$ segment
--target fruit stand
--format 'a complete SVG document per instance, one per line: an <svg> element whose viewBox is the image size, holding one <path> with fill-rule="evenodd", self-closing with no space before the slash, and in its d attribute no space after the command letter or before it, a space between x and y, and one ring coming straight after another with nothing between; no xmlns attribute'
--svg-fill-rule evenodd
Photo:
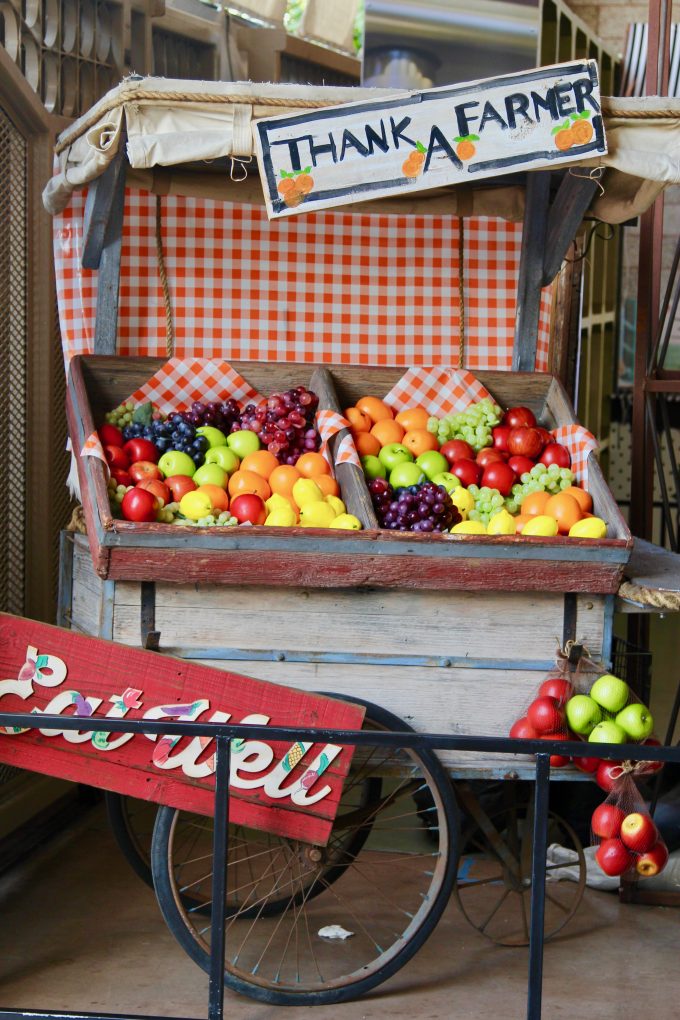
<svg viewBox="0 0 680 1020"><path fill-rule="evenodd" d="M581 434L562 383L548 372L569 328L554 278L599 184L588 175L540 171L485 187L441 188L267 224L253 164L252 128L264 117L362 100L383 101L383 91L217 83L208 97L200 83L132 79L113 91L59 138L58 172L46 190L46 202L55 214L55 257L68 378L68 423L88 535L63 534L59 622L81 632L311 691L334 693L378 706L417 731L504 735L554 663L556 646L578 641L605 663L610 658L614 601L633 542L589 447L575 447L593 504L591 513L607 523L606 536L595 539L556 534L419 533L378 526L378 505L356 453L357 432L347 415L367 394L388 405L399 388L412 396L395 411L432 399L430 414L441 422L454 405L439 398L470 374L502 409L527 407L542 429L565 436ZM257 410L261 396L278 401L291 392L316 395L320 436L330 457L344 509L361 528L277 527L251 519L231 527L215 508L186 527L159 517L121 519L98 431L110 414L150 401L165 414L195 402L235 399ZM448 751L440 759L459 787L464 808L475 818L475 783L533 777L531 760ZM550 935L578 905L584 882L570 889ZM555 779L583 777L569 767L555 772ZM582 162L605 166L608 157L590 155ZM494 940L527 941L504 930ZM570 144L589 140L579 128ZM309 194L300 184L294 207ZM228 490L233 511L239 492Z"/></svg>

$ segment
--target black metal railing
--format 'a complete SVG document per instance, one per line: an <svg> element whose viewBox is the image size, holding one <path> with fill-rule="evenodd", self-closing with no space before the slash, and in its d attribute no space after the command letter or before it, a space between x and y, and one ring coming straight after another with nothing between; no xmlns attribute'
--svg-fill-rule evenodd
<svg viewBox="0 0 680 1020"><path fill-rule="evenodd" d="M531 904L527 990L527 1020L541 1020L543 972L544 926L550 759L553 754L569 756L574 753L574 742L564 740L517 740L512 738L365 730L345 730L153 720L135 720L96 718L96 730L107 732L213 738L216 743L215 802L225 807L214 812L213 859L211 902L220 903L225 901L228 851L230 744L234 738L255 738L270 742L303 740L353 746L367 745L432 751L450 750L499 754L535 754L535 780L536 792L533 828ZM226 929L224 912L215 910L211 919L208 1020L224 1020L224 957ZM0 1008L0 1020L168 1020L163 1016ZM40 714L40 728L83 731L83 717ZM644 746L644 760L680 763L680 747ZM36 718L33 713L0 713L0 727L36 728ZM616 760L640 758L640 746L622 743L615 747ZM613 745L588 743L588 757L613 759Z"/></svg>

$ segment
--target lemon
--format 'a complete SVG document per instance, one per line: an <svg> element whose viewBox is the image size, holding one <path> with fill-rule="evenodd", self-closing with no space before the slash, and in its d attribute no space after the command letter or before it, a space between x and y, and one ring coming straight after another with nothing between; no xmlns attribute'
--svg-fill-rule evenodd
<svg viewBox="0 0 680 1020"><path fill-rule="evenodd" d="M342 513L330 524L330 528L348 530L361 530L362 525L359 519L354 515L346 513Z"/></svg>
<svg viewBox="0 0 680 1020"><path fill-rule="evenodd" d="M308 502L300 508L300 524L305 527L316 527L325 528L330 527L337 516L332 508L323 499L319 501Z"/></svg>
<svg viewBox="0 0 680 1020"><path fill-rule="evenodd" d="M558 531L558 527L557 522L554 518L547 515L538 515L531 518L524 526L522 531L522 535L550 537L557 535Z"/></svg>
<svg viewBox="0 0 680 1020"><path fill-rule="evenodd" d="M600 518L595 517L581 519L573 525L569 531L569 537L577 537L595 539L600 539L606 537L607 527L606 522Z"/></svg>
<svg viewBox="0 0 680 1020"><path fill-rule="evenodd" d="M286 507L280 507L270 512L265 521L265 525L274 526L290 527L297 523L297 516L289 503Z"/></svg>
<svg viewBox="0 0 680 1020"><path fill-rule="evenodd" d="M450 497L454 505L460 512L463 516L463 520L465 520L469 511L473 509L475 505L474 498L465 487L461 486L455 488L449 492Z"/></svg>
<svg viewBox="0 0 680 1020"><path fill-rule="evenodd" d="M210 498L205 492L201 492L197 490L192 490L184 495L180 501L179 508L180 513L188 519L196 521L212 513L212 503Z"/></svg>
<svg viewBox="0 0 680 1020"><path fill-rule="evenodd" d="M325 498L325 502L333 508L336 514L336 516L341 515L346 513L346 507L343 501L339 497L332 495L327 495Z"/></svg>
<svg viewBox="0 0 680 1020"><path fill-rule="evenodd" d="M324 497L323 492L313 479L301 478L294 483L292 490L293 501L301 508L308 504L315 502L324 502Z"/></svg>
<svg viewBox="0 0 680 1020"><path fill-rule="evenodd" d="M265 502L265 506L269 513L279 509L292 508L290 500L283 496L277 493L273 493Z"/></svg>
<svg viewBox="0 0 680 1020"><path fill-rule="evenodd" d="M453 526L450 530L452 534L487 534L487 530L485 525L479 521L464 520Z"/></svg>
<svg viewBox="0 0 680 1020"><path fill-rule="evenodd" d="M494 535L511 535L515 534L516 528L514 519L505 508L504 508L490 518L486 533Z"/></svg>

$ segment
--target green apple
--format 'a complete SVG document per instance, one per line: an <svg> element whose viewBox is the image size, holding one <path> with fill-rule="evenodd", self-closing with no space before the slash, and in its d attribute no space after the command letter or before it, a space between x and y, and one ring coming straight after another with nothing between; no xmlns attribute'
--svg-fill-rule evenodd
<svg viewBox="0 0 680 1020"><path fill-rule="evenodd" d="M217 464L213 463L208 464L206 463L197 469L192 478L198 487L205 484L214 484L226 490L229 478L228 472Z"/></svg>
<svg viewBox="0 0 680 1020"><path fill-rule="evenodd" d="M617 713L626 705L630 695L628 684L624 681L611 674L604 674L596 680L590 691L590 696L603 708L608 712Z"/></svg>
<svg viewBox="0 0 680 1020"><path fill-rule="evenodd" d="M222 431L212 426L202 426L196 429L196 433L207 439L210 448L218 447L227 445L227 437Z"/></svg>
<svg viewBox="0 0 680 1020"><path fill-rule="evenodd" d="M384 465L388 472L401 463L410 462L414 460L412 453L404 446L398 443L392 443L382 447L378 455L380 461Z"/></svg>
<svg viewBox="0 0 680 1020"><path fill-rule="evenodd" d="M603 720L594 727L588 738L590 742L620 744L626 742L626 732L617 723L611 720Z"/></svg>
<svg viewBox="0 0 680 1020"><path fill-rule="evenodd" d="M387 469L377 456L371 455L361 456L361 462L365 476L370 480L377 478L387 478Z"/></svg>
<svg viewBox="0 0 680 1020"><path fill-rule="evenodd" d="M635 702L628 705L617 714L615 721L632 741L644 740L652 734L654 723L653 718L649 710L644 704Z"/></svg>
<svg viewBox="0 0 680 1020"><path fill-rule="evenodd" d="M455 489L461 486L461 481L457 476L448 471L444 471L437 474L431 479L433 483L444 487L448 494L450 493Z"/></svg>
<svg viewBox="0 0 680 1020"><path fill-rule="evenodd" d="M600 707L589 695L575 695L568 700L565 707L567 719L570 729L577 734L587 736L602 721L602 713Z"/></svg>
<svg viewBox="0 0 680 1020"><path fill-rule="evenodd" d="M183 475L192 477L196 470L196 465L190 456L182 451L174 450L169 450L161 456L158 462L158 467L166 478L175 475Z"/></svg>
<svg viewBox="0 0 680 1020"><path fill-rule="evenodd" d="M227 438L227 446L241 459L259 449L261 445L260 440L257 434L250 430L240 430L229 434Z"/></svg>
<svg viewBox="0 0 680 1020"><path fill-rule="evenodd" d="M435 450L430 450L421 454L416 458L416 462L422 469L429 480L433 480L434 476L448 470L448 462L444 455Z"/></svg>
<svg viewBox="0 0 680 1020"><path fill-rule="evenodd" d="M409 462L398 463L390 472L389 477L389 484L395 489L419 484L425 481L425 475L423 470L417 463Z"/></svg>
<svg viewBox="0 0 680 1020"><path fill-rule="evenodd" d="M205 458L205 464L217 464L230 475L240 467L240 460L236 453L226 445L211 447L206 453Z"/></svg>

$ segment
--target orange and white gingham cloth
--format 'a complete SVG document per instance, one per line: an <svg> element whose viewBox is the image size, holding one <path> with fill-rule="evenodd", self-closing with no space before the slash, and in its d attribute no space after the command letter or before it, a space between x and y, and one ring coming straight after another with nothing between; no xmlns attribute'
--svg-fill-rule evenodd
<svg viewBox="0 0 680 1020"><path fill-rule="evenodd" d="M587 489L588 485L588 458L590 453L599 450L599 444L595 436L581 425L573 424L559 427L551 431L555 441L567 447L570 453L572 460L571 468L577 481Z"/></svg>
<svg viewBox="0 0 680 1020"><path fill-rule="evenodd" d="M80 457L88 456L92 456L101 460L105 466L107 479L110 475L110 470L100 439L96 430L85 440L80 452ZM69 439L67 448L70 448L70 441Z"/></svg>
<svg viewBox="0 0 680 1020"><path fill-rule="evenodd" d="M222 402L232 398L243 403L259 403L264 397L242 377L228 362L205 359L193 359L185 360L175 357L169 360L141 387L127 398L137 404L151 401L164 414L187 409L194 401L211 402Z"/></svg>
<svg viewBox="0 0 680 1020"><path fill-rule="evenodd" d="M333 210L268 222L263 207L168 195L162 199L162 242L174 316L176 358L185 359L281 361L381 366L456 365L460 340L458 240L459 219L442 215L372 215ZM511 370L522 225L480 216L465 220L465 358L468 369ZM155 195L129 188L126 192L119 296L118 351L121 355L166 356L165 310L158 269L155 233ZM81 190L54 220L54 251L60 321L66 363L75 354L92 352L95 320L97 273L80 266L85 195ZM536 369L547 370L551 287L542 296Z"/></svg>
<svg viewBox="0 0 680 1020"><path fill-rule="evenodd" d="M409 368L393 388L383 399L392 408L403 409L417 405L423 405L431 415L440 416L463 411L471 404L486 398L491 398L489 391L467 370L448 367Z"/></svg>
<svg viewBox="0 0 680 1020"><path fill-rule="evenodd" d="M320 409L317 414L316 419L317 428L322 439L321 451L330 463L328 443L331 437L344 428L349 428L350 424L348 420L336 412L325 409ZM355 446L349 434L341 439L335 453L335 463L352 463L359 467L361 463Z"/></svg>

